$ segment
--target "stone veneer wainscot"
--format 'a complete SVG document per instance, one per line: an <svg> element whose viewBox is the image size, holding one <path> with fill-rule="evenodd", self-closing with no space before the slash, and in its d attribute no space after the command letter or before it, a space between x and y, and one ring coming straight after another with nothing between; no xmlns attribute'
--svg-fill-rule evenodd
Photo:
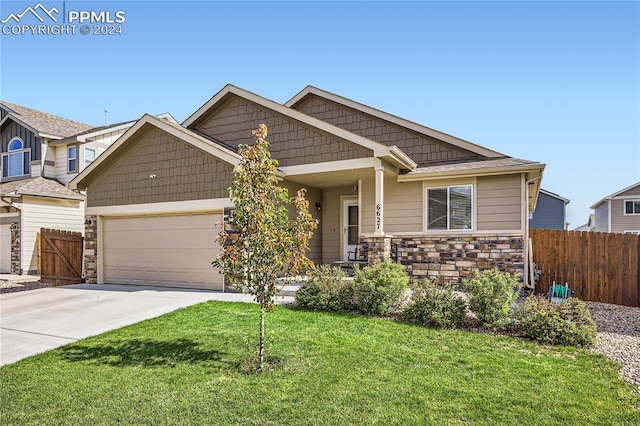
<svg viewBox="0 0 640 426"><path fill-rule="evenodd" d="M85 282L91 284L97 284L97 237L97 216L92 216L90 215L85 217L85 227L84 250L84 260Z"/></svg>
<svg viewBox="0 0 640 426"><path fill-rule="evenodd" d="M457 284L470 277L474 270L481 271L497 267L501 271L517 275L522 281L524 277L525 251L524 237L520 235L493 235L491 236L432 236L365 238L361 241L369 244L369 262L390 256L390 248L393 243L397 248L397 262L404 265L407 273L412 280L420 280L426 277L434 278L441 282L447 282Z"/></svg>
<svg viewBox="0 0 640 426"><path fill-rule="evenodd" d="M15 275L21 275L21 233L20 222L16 221L11 224L12 229L11 230L11 273Z"/></svg>

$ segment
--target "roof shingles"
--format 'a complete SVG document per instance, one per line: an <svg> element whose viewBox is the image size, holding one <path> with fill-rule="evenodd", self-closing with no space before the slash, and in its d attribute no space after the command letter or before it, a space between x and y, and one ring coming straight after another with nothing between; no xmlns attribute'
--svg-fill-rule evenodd
<svg viewBox="0 0 640 426"><path fill-rule="evenodd" d="M539 164L535 162L508 157L506 158L477 161L455 162L446 163L446 164L441 163L420 167L413 170L408 173L409 174L447 172L473 170L476 169L508 167L529 165L530 164Z"/></svg>
<svg viewBox="0 0 640 426"><path fill-rule="evenodd" d="M0 100L0 106L7 110L11 116L40 133L62 138L68 137L85 131L93 128L93 126L54 115L35 110L8 102Z"/></svg>
<svg viewBox="0 0 640 426"><path fill-rule="evenodd" d="M0 184L0 196L14 195L19 196L25 195L74 200L83 201L84 197L80 194L73 191L58 182L54 180L41 177L36 177L25 179L8 182Z"/></svg>

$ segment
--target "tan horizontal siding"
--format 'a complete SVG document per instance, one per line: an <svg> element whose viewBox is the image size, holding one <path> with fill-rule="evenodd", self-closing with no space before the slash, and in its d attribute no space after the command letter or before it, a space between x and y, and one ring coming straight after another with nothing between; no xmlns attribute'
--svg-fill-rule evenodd
<svg viewBox="0 0 640 426"><path fill-rule="evenodd" d="M513 175L506 175L483 177L478 177L476 188L476 229L480 231L501 230L521 230L522 223L521 177L518 173Z"/></svg>
<svg viewBox="0 0 640 426"><path fill-rule="evenodd" d="M361 198L362 205L360 207L360 211L362 223L361 222L360 230L361 234L367 234L375 232L375 184L373 178L363 180L359 189L362 195Z"/></svg>
<svg viewBox="0 0 640 426"><path fill-rule="evenodd" d="M625 200L621 199L613 199L611 202L611 232L621 233L625 231L636 231L640 230L640 215L624 215L624 204Z"/></svg>
<svg viewBox="0 0 640 426"><path fill-rule="evenodd" d="M55 150L55 176L58 181L65 185L69 183L77 174L77 172L68 173L68 154L67 149L68 145L64 145L60 146L50 147Z"/></svg>
<svg viewBox="0 0 640 426"><path fill-rule="evenodd" d="M640 185L639 185L634 188L632 188L629 190L623 193L618 195L619 196L639 196L640 198Z"/></svg>
<svg viewBox="0 0 640 426"><path fill-rule="evenodd" d="M286 166L362 158L372 156L371 150L338 139L311 129L287 117L279 115L268 109L241 98L236 97L220 108L212 112L210 116L200 122L196 129L234 148L241 144L253 144L254 140L251 132L261 124L266 124L269 129L270 150L274 159L278 159L280 166Z"/></svg>
<svg viewBox="0 0 640 426"><path fill-rule="evenodd" d="M330 263L336 261L342 260L342 248L341 244L342 240L342 216L341 196L357 197L353 190L353 186L346 186L342 187L323 189L322 213L322 263Z"/></svg>
<svg viewBox="0 0 640 426"><path fill-rule="evenodd" d="M423 205L422 182L409 182L400 184L394 179L385 179L384 208L384 232L391 234L398 232L423 232L423 218L424 210Z"/></svg>
<svg viewBox="0 0 640 426"><path fill-rule="evenodd" d="M318 226L310 242L310 246L307 255L314 263L318 264L322 263L322 212L318 212L315 203L318 202L322 204L322 191L318 189L307 186L301 185L291 182L284 182L283 186L287 188L289 193L289 197L295 197L299 188L305 188L307 191L306 198L309 203L309 211L314 219L318 220ZM295 207L291 206L289 210L290 217L294 217L295 213Z"/></svg>

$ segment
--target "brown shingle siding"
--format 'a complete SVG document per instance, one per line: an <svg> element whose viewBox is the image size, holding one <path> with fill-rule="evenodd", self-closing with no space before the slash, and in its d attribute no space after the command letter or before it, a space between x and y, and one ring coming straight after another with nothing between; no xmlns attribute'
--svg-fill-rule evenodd
<svg viewBox="0 0 640 426"><path fill-rule="evenodd" d="M388 146L396 145L420 165L439 161L478 158L483 158L476 154L452 146L425 135L420 135L401 127L325 99L315 96L310 96L294 108L308 115L364 137Z"/></svg>
<svg viewBox="0 0 640 426"><path fill-rule="evenodd" d="M87 207L208 199L224 198L228 197L227 190L231 183L232 166L213 157L158 129L153 129L132 144L131 148L123 155L107 170L89 184ZM156 178L149 178L155 174Z"/></svg>
<svg viewBox="0 0 640 426"><path fill-rule="evenodd" d="M202 132L235 148L242 144L253 144L251 131L262 123L266 123L270 130L269 138L271 155L279 160L279 166L287 166L349 159L364 158L371 155L371 150L336 139L322 133L306 128L302 124L276 114L249 101L239 98L235 98L200 123L196 130Z"/></svg>

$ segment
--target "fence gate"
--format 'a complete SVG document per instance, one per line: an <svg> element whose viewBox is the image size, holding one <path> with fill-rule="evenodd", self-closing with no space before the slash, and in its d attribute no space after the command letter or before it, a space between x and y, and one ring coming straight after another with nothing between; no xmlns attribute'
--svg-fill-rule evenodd
<svg viewBox="0 0 640 426"><path fill-rule="evenodd" d="M82 275L83 238L80 233L41 228L38 238L39 246L39 272L41 277L41 281L51 283L55 285L75 284L83 282Z"/></svg>

